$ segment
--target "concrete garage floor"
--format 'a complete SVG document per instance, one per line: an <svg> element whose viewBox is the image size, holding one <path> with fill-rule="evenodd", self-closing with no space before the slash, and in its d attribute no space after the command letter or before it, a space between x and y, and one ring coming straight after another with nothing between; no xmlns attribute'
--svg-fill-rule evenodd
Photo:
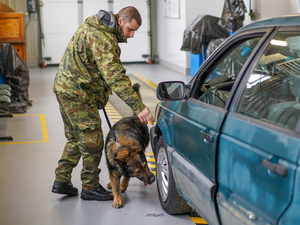
<svg viewBox="0 0 300 225"><path fill-rule="evenodd" d="M28 108L27 114L16 115L12 118L0 118L1 123L6 125L6 129L0 132L13 137L13 141L0 141L0 225L14 225L18 224L25 225L63 225L67 224L78 225L110 224L114 225L121 224L149 224L163 225L168 224L177 225L181 224L190 225L195 224L189 215L171 216L164 212L160 205L157 192L156 183L146 187L136 178L131 179L127 192L122 195L126 206L120 209L113 209L112 202L84 201L79 197L68 197L52 193L51 189L55 178L54 172L66 141L61 117L56 99L52 91L52 86L57 67L52 66L44 69L38 68L30 68L30 78L29 97L33 102L33 106ZM192 76L184 76L159 65L137 64L124 64L128 74L135 74L151 81L154 85L166 80L181 80L188 83ZM104 154L100 164L101 171L100 178L101 184L105 187L109 180ZM81 191L80 171L82 167L80 162L73 172L72 184ZM102 127L105 137L108 132L108 126L101 111L101 117L103 122ZM146 152L151 155L152 151L149 145ZM119 119L111 116L112 121ZM147 106L147 97L144 101Z"/></svg>

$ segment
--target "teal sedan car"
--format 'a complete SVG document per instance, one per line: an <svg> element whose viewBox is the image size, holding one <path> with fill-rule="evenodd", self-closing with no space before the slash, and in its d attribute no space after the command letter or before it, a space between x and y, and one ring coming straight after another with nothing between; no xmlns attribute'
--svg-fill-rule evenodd
<svg viewBox="0 0 300 225"><path fill-rule="evenodd" d="M157 96L161 101L157 105L155 114L156 124L150 131L152 149L156 158L157 184L160 202L163 209L170 214L188 213L193 209L211 225L269 224L292 225L300 224L300 119L300 15L293 15L283 17L268 19L255 22L240 29L222 43L202 65L188 84L177 81L163 82L158 85Z"/></svg>

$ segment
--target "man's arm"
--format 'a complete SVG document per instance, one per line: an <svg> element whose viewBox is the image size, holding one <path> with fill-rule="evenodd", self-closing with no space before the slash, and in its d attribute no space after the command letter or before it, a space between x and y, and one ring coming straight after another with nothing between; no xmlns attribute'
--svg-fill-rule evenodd
<svg viewBox="0 0 300 225"><path fill-rule="evenodd" d="M118 43L112 43L107 40L101 40L106 41L106 45L101 45L102 48L98 48L98 51L96 51L96 60L98 67L102 74L105 81L119 97L136 112L141 122L146 123L150 122L153 126L154 119L149 110L142 102L138 97L136 93L131 86L130 80L125 74L126 71L123 66L120 60L118 50L119 50ZM99 54L97 58L97 53Z"/></svg>

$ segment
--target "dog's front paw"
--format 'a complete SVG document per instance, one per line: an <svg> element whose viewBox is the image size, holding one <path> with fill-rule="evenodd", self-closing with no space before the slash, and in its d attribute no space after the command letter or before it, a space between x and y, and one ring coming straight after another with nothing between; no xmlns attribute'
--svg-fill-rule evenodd
<svg viewBox="0 0 300 225"><path fill-rule="evenodd" d="M112 206L117 209L124 207L123 206L122 201L114 201Z"/></svg>

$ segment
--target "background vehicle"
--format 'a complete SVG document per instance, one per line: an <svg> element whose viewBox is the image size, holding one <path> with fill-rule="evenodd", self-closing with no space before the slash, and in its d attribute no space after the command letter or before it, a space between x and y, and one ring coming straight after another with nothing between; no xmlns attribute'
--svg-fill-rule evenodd
<svg viewBox="0 0 300 225"><path fill-rule="evenodd" d="M300 128L299 116L300 112L300 16L287 16L255 22L237 31L220 46L204 63L188 85L178 82L164 82L158 85L157 96L161 100L156 109L156 126L151 129L151 142L157 165L157 182L161 204L165 211L171 214L188 213L193 207L210 224L300 224L300 170L299 166Z"/></svg>

